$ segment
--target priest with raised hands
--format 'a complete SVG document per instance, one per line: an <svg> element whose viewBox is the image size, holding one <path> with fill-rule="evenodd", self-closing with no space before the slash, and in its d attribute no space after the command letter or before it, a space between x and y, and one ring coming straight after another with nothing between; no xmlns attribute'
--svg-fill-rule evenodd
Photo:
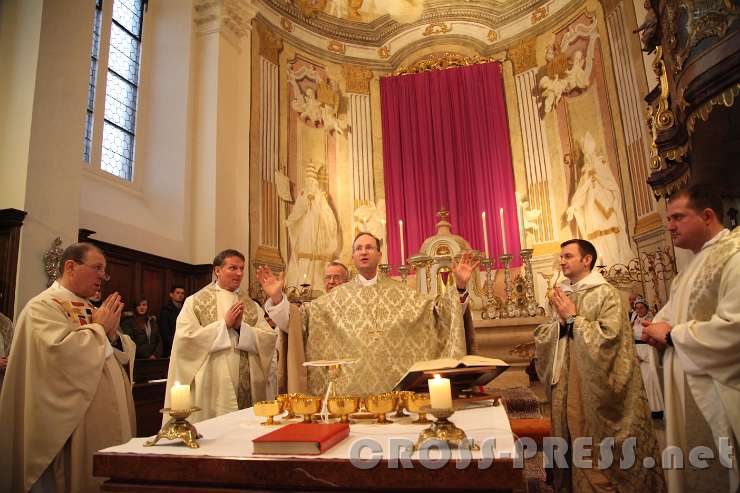
<svg viewBox="0 0 740 493"><path fill-rule="evenodd" d="M88 302L100 289L101 283L107 277L105 256L97 247L89 243L78 243L65 248L59 263L60 277L47 289L29 301L19 315L0 403L0 436L4 437L0 457L0 492L24 493L28 491L97 492L102 479L93 478L93 455L97 450L127 442L136 431L130 379L133 371L135 344L118 330L123 304L118 293L111 294L97 310Z"/></svg>
<svg viewBox="0 0 740 493"><path fill-rule="evenodd" d="M380 277L377 269L382 257L380 240L369 233L361 233L354 239L352 260L359 274L351 281L333 288L330 293L313 301L303 314L307 334L304 352L295 351L293 347L288 348L288 358L298 362L322 360L355 359L353 363L344 366L338 382L338 392L363 395L391 390L411 366L418 361L449 357L457 359L466 353L466 343L463 322L463 310L467 301L467 285L478 264L469 253L464 254L459 263L453 263L452 271L457 289L451 289L436 297L422 295L404 283L393 279ZM276 277L267 269L260 269L258 279L269 298L265 306L269 315L283 331L289 327L289 304L283 292L282 276ZM319 395L325 391L328 377L322 368L308 367L308 393Z"/></svg>
<svg viewBox="0 0 740 493"><path fill-rule="evenodd" d="M245 268L245 257L238 251L229 249L221 252L214 258L213 265L216 280L186 299L178 317L168 373L167 390L177 383L190 386L193 405L202 409L190 415L190 421L196 422L252 406L254 402L273 398L275 393L276 365L274 358L278 333L265 321L263 309L240 290ZM165 407L169 407L170 395L168 390L165 400Z"/></svg>

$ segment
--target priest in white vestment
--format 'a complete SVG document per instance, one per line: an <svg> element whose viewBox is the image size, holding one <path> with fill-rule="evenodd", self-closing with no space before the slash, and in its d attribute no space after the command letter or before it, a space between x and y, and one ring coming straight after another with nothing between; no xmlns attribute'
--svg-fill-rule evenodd
<svg viewBox="0 0 740 493"><path fill-rule="evenodd" d="M678 192L669 201L667 210L668 228L675 246L691 250L695 255L672 282L669 302L655 315L654 322L643 329L643 340L667 348L664 355L664 372L667 445L682 448L686 469L670 468L666 473L670 492L713 491L737 491L740 484L737 461L737 448L740 430L740 230L729 231L719 222L723 214L721 200L710 186L696 185ZM707 470L689 466L689 452L698 445L713 446L715 456ZM727 444L734 448L729 461Z"/></svg>
<svg viewBox="0 0 740 493"><path fill-rule="evenodd" d="M97 492L102 481L93 477L93 455L97 450L127 442L135 432L135 418L130 379L133 372L135 346L129 337L117 331L123 306L118 293L111 294L96 311L88 301L98 290L105 277L106 261L101 251L90 243L78 243L66 248L58 265L62 276L47 289L29 301L19 315L0 403L0 435L3 441L0 456L0 491L10 493L40 492L75 493Z"/></svg>
<svg viewBox="0 0 740 493"><path fill-rule="evenodd" d="M236 250L225 250L217 255L214 261L215 281L186 299L177 320L176 329L169 366L165 407L169 407L171 387L176 383L190 385L193 405L202 409L190 415L190 421L197 422L251 406L256 402L274 398L276 386L276 353L277 332L269 326L259 305L238 290L244 275L245 261L244 256Z"/></svg>

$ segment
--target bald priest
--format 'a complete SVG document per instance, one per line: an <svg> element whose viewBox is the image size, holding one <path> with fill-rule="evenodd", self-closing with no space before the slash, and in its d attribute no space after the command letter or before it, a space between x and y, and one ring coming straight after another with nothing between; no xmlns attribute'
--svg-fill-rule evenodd
<svg viewBox="0 0 740 493"><path fill-rule="evenodd" d="M98 248L88 243L77 243L65 249L59 264L60 278L50 287L28 302L19 316L0 402L0 436L4 437L0 457L0 492L50 491L75 493L99 491L99 482L93 477L92 460L94 451L129 441L136 428L130 381L136 347L129 337L117 332L123 305L117 292L109 296L96 311L88 301L99 290L106 273L106 259Z"/></svg>

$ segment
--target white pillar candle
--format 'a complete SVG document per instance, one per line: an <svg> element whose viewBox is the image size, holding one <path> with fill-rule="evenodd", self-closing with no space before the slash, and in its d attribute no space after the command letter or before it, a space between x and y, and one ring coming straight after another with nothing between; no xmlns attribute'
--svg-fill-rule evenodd
<svg viewBox="0 0 740 493"><path fill-rule="evenodd" d="M399 219L399 229L400 245L401 261L401 265L405 265L405 259L404 240L403 225L403 221Z"/></svg>
<svg viewBox="0 0 740 493"><path fill-rule="evenodd" d="M505 254L508 253L508 249L506 239L506 232L504 220L504 209L500 207L500 224L501 232L503 247L503 252L501 252Z"/></svg>
<svg viewBox="0 0 740 493"><path fill-rule="evenodd" d="M489 251L488 241L487 236L488 235L487 230L486 217L486 213L484 210L482 213L483 235L484 242L485 256L486 258L490 258Z"/></svg>
<svg viewBox="0 0 740 493"><path fill-rule="evenodd" d="M451 393L450 380L446 378L441 378L440 374L435 374L433 378L428 380L428 384L431 404L431 408L436 409L452 409L452 397Z"/></svg>
<svg viewBox="0 0 740 493"><path fill-rule="evenodd" d="M192 407L190 389L189 385L181 385L176 381L172 387L170 393L170 410L187 410Z"/></svg>

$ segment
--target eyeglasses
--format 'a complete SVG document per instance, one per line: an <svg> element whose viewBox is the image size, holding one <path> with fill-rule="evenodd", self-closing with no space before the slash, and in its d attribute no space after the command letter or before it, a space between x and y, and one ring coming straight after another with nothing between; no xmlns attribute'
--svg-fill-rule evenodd
<svg viewBox="0 0 740 493"><path fill-rule="evenodd" d="M110 275L106 273L105 267L102 265L92 265L80 262L75 262L79 265L83 265L95 271L97 275L101 277L105 281L110 281Z"/></svg>
<svg viewBox="0 0 740 493"><path fill-rule="evenodd" d="M339 281L343 280L344 276L342 275L325 275L324 278L325 281Z"/></svg>
<svg viewBox="0 0 740 493"><path fill-rule="evenodd" d="M361 245L359 245L354 248L355 253L356 252L365 251L373 252L371 251L377 251L377 247L374 245L365 245L364 247Z"/></svg>

